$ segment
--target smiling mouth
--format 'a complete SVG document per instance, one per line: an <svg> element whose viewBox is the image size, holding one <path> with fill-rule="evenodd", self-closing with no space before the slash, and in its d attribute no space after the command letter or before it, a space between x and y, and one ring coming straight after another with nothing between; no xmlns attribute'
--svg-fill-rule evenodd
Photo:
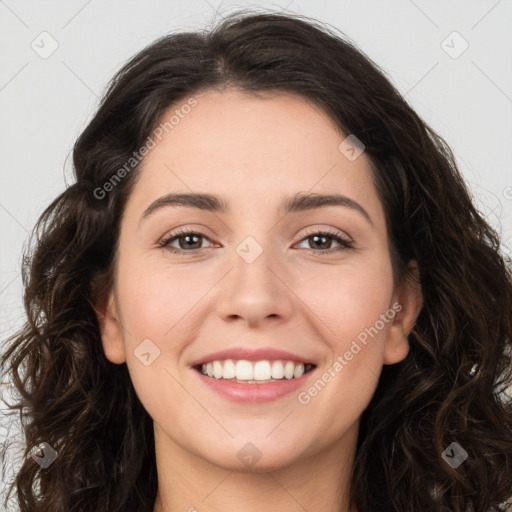
<svg viewBox="0 0 512 512"><path fill-rule="evenodd" d="M238 360L226 359L228 360L218 360L196 365L193 368L204 376L209 378L243 384L265 384L298 379L317 367L313 364L306 364L299 362L280 360L275 360L271 361L267 360L258 361Z"/></svg>

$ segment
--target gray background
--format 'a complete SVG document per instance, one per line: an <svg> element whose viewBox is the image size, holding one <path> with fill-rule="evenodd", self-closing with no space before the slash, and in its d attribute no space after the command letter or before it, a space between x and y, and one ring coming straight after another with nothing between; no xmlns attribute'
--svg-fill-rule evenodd
<svg viewBox="0 0 512 512"><path fill-rule="evenodd" d="M102 1L98 0L30 1L0 0L0 179L0 219L2 246L0 253L0 331L2 340L19 326L23 319L20 267L22 246L30 230L46 205L71 181L70 158L73 143L92 115L105 85L122 63L154 39L172 30L192 30L208 27L213 21L240 7L257 7L312 16L342 30L383 69L416 110L451 146L479 207L502 236L504 252L510 255L512 248L512 0L412 0L320 1L292 0L256 3L212 0L176 1ZM0 441L7 437L21 448L21 436L15 423L4 418L0 422ZM59 45L51 55L45 55L53 46Z"/></svg>

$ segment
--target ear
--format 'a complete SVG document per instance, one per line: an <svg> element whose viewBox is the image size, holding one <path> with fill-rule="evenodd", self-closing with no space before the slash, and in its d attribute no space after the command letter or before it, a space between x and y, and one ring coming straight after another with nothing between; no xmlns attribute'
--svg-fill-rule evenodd
<svg viewBox="0 0 512 512"><path fill-rule="evenodd" d="M106 300L97 312L99 321L102 344L107 359L113 363L120 364L124 363L126 360L122 333L122 329L117 310L114 291L111 289Z"/></svg>
<svg viewBox="0 0 512 512"><path fill-rule="evenodd" d="M415 324L418 315L423 305L423 296L420 283L418 266L416 260L411 260L408 265L413 278L408 278L404 280L399 290L395 293L391 309L396 312L389 328L385 342L384 356L383 360L384 364L394 364L403 360L407 355L409 351L409 343L407 339Z"/></svg>

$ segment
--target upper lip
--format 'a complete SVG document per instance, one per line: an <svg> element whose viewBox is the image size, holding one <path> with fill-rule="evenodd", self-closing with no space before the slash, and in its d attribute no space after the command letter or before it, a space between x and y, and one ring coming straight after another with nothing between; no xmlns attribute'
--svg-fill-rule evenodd
<svg viewBox="0 0 512 512"><path fill-rule="evenodd" d="M211 353L198 359L191 363L191 366L195 366L217 360L226 360L226 359L255 361L268 360L282 360L315 365L313 361L306 357L301 356L285 350L269 347L256 349L244 347L234 347Z"/></svg>

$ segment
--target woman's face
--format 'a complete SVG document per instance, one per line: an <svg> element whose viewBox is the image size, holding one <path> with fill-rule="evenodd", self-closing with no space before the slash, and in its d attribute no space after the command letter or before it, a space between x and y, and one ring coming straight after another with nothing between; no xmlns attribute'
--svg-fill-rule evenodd
<svg viewBox="0 0 512 512"><path fill-rule="evenodd" d="M150 150L122 217L114 287L101 323L104 351L111 362L127 364L136 392L164 442L226 469L266 471L315 456L349 438L354 441L359 418L374 393L383 364L394 364L408 355L407 335L420 308L420 291L394 288L384 212L371 179L368 157L356 146L353 151L325 114L298 96L250 97L231 91L197 94L194 108L172 107L161 120L165 123L178 108L182 114L155 137L156 145ZM337 195L339 199L312 203L308 196ZM211 362L212 377L201 374L202 364ZM189 197L183 204L172 200L174 193ZM301 375L301 363L314 364L313 369ZM264 379L250 383L233 383L233 373L239 380ZM194 199L194 194L208 194L207 199ZM214 354L233 349L232 354ZM299 195L307 197L291 204Z"/></svg>

